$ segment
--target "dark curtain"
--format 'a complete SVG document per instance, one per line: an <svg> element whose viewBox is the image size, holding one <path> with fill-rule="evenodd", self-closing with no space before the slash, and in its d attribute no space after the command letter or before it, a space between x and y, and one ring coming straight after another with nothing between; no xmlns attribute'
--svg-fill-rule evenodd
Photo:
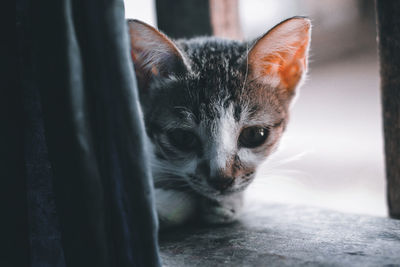
<svg viewBox="0 0 400 267"><path fill-rule="evenodd" d="M93 0L17 0L16 6L17 42L17 89L12 106L17 112L14 139L14 151L21 152L16 154L16 165L25 170L14 168L15 181L12 188L20 198L21 208L16 218L22 220L20 232L28 235L19 235L20 246L29 248L22 251L18 258L10 259L12 266L19 261L34 266L160 266L157 243L157 223L153 205L151 177L144 140L144 127L139 108L136 82L129 54L129 47L122 0L97 1Z"/></svg>

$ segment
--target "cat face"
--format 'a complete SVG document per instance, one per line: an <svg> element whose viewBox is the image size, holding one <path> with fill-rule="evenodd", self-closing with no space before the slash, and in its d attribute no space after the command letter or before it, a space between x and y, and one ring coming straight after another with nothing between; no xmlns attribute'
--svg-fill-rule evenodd
<svg viewBox="0 0 400 267"><path fill-rule="evenodd" d="M250 43L214 38L197 38L189 40L179 40L174 42L153 28L141 22L129 21L132 48L131 52L139 84L141 102L144 113L147 134L154 152L152 162L154 179L157 186L191 190L209 198L217 199L244 189L254 178L257 168L275 149L288 121L288 111L290 103L305 74L310 36L310 22L304 18L293 18L281 23L255 42Z"/></svg>

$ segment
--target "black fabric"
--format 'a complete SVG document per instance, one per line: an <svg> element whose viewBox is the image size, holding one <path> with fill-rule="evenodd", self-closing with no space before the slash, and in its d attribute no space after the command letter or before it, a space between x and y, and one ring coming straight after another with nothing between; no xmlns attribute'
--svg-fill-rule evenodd
<svg viewBox="0 0 400 267"><path fill-rule="evenodd" d="M99 1L61 0L17 0L17 27L20 63L18 70L22 92L25 127L23 136L25 168L25 182L27 186L28 214L30 245L29 257L31 266L160 266L157 243L157 226L153 204L151 178L144 141L144 125L140 115L136 85L133 68L129 55L128 41L122 0Z"/></svg>
<svg viewBox="0 0 400 267"><path fill-rule="evenodd" d="M35 267L49 266L60 267L65 267L65 262L61 240L61 234L56 209L54 192L53 187L53 178L51 166L49 161L47 147L45 137L40 97L37 89L32 83L30 87L25 87L23 91L23 102L25 118L24 141L23 139L24 149L25 169L27 194L26 198L28 207L29 223L28 227L29 231L30 255L30 266ZM27 78L32 82L32 77Z"/></svg>
<svg viewBox="0 0 400 267"><path fill-rule="evenodd" d="M21 49L16 43L13 38L4 38L1 52L2 58L1 65L0 110L1 123L0 132L0 180L1 212L2 210L0 233L1 238L0 261L0 266L28 266L28 262L30 251L29 246L27 192L25 171L23 134L24 126L24 112L22 106L22 83L21 76L17 69L21 62L22 57L18 54ZM18 25L21 17L18 16L18 11L25 6L22 1L17 7L17 38L21 36Z"/></svg>

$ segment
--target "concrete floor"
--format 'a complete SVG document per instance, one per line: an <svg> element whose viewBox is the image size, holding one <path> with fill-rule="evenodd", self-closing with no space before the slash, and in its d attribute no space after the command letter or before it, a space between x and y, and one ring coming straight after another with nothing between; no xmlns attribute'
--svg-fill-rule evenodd
<svg viewBox="0 0 400 267"><path fill-rule="evenodd" d="M225 266L239 267L252 266L258 267L265 266L400 266L400 220L368 216L362 216L346 214L301 206L276 205L259 205L255 210L247 211L237 223L231 225L207 227L180 228L162 234L160 240L161 255L163 262L163 266L170 267L188 266L192 267Z"/></svg>
<svg viewBox="0 0 400 267"><path fill-rule="evenodd" d="M250 209L256 203L269 203L273 202L311 205L345 212L383 216L387 214L386 206L382 135L378 61L374 50L340 58L334 61L315 66L311 64L308 80L302 88L293 109L292 118L279 150L274 156L263 165L253 185L249 188L247 205Z"/></svg>

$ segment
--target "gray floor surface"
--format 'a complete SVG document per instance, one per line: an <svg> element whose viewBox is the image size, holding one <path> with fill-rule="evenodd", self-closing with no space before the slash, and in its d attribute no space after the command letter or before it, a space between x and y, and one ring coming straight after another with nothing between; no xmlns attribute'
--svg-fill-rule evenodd
<svg viewBox="0 0 400 267"><path fill-rule="evenodd" d="M188 266L197 266L201 267L214 266L375 266L400 266L400 220L369 216L352 215L343 213L302 206L280 205L261 205L249 212L244 213L239 221L231 225L207 227L191 227L175 229L161 234L160 239L161 253L164 265L173 267Z"/></svg>

